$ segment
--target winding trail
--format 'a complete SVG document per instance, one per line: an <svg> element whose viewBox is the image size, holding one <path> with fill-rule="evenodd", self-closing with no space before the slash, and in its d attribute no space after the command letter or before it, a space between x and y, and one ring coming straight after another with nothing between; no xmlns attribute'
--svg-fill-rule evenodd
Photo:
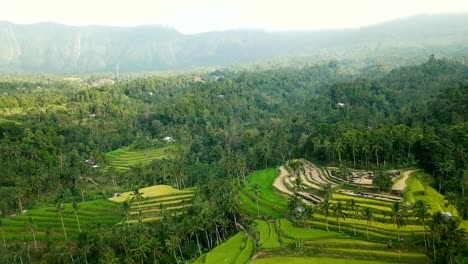
<svg viewBox="0 0 468 264"><path fill-rule="evenodd" d="M392 190L395 191L403 191L406 187L406 182L410 174L419 170L411 170L409 171L404 171L403 173L403 177L397 181L397 182L393 184Z"/></svg>

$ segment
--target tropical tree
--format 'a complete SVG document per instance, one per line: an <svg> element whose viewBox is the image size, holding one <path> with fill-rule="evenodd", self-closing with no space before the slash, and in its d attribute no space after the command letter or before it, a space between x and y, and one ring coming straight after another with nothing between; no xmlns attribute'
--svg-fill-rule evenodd
<svg viewBox="0 0 468 264"><path fill-rule="evenodd" d="M27 227L32 234L35 248L36 253L38 249L37 247L37 244L35 235L35 231L37 227L37 226L34 220L30 217L27 223L26 224Z"/></svg>
<svg viewBox="0 0 468 264"><path fill-rule="evenodd" d="M128 226L129 224L129 215L132 203L132 200L128 199L121 203L120 209L126 219L126 222ZM162 205L162 204L163 203L159 204Z"/></svg>
<svg viewBox="0 0 468 264"><path fill-rule="evenodd" d="M352 216L353 220L353 226L354 234L356 237L356 224L355 220L356 216L359 211L359 206L356 201L355 199L352 199L347 203L347 207L349 211L351 211Z"/></svg>
<svg viewBox="0 0 468 264"><path fill-rule="evenodd" d="M435 212L432 216L432 217L429 223L429 227L431 231L432 241L432 245L434 262L436 261L437 257L436 242L438 243L439 242L441 237L440 235L442 226L444 223L445 219L442 213L440 212Z"/></svg>
<svg viewBox="0 0 468 264"><path fill-rule="evenodd" d="M135 188L132 192L133 193L129 196L133 197L131 199L132 201L135 200L137 201L139 211L141 211L140 205L140 201L144 199L143 195L144 194L139 191L139 188Z"/></svg>
<svg viewBox="0 0 468 264"><path fill-rule="evenodd" d="M63 219L63 213L65 208L64 204L59 202L56 206L56 211L61 220L62 226L64 233L65 240L68 241L66 230Z"/></svg>
<svg viewBox="0 0 468 264"><path fill-rule="evenodd" d="M406 210L402 207L400 202L395 202L391 204L390 220L393 224L397 226L397 232L398 242L400 239L400 229L401 227L406 225Z"/></svg>
<svg viewBox="0 0 468 264"><path fill-rule="evenodd" d="M300 212L303 208L301 207L302 203L300 197L296 194L294 195L288 199L288 207L290 214L293 219L295 219L299 216Z"/></svg>
<svg viewBox="0 0 468 264"><path fill-rule="evenodd" d="M362 214L367 223L367 238L369 241L369 226L370 226L373 219L373 210L370 208L366 207L362 212Z"/></svg>
<svg viewBox="0 0 468 264"><path fill-rule="evenodd" d="M303 190L303 185L302 187L303 181L302 179L298 174L293 182L294 188L296 193L297 193Z"/></svg>
<svg viewBox="0 0 468 264"><path fill-rule="evenodd" d="M150 241L146 238L143 236L139 236L136 242L136 244L135 246L131 251L136 259L139 259L142 264L143 264L147 257L148 252L150 252Z"/></svg>
<svg viewBox="0 0 468 264"><path fill-rule="evenodd" d="M4 224L1 212L0 210L0 226L2 234L3 245L6 250L6 243L4 229Z"/></svg>
<svg viewBox="0 0 468 264"><path fill-rule="evenodd" d="M260 190L260 186L256 183L254 183L251 188L251 190L256 198L257 211L258 217L259 215L259 202L258 204L259 199L263 194L261 188Z"/></svg>
<svg viewBox="0 0 468 264"><path fill-rule="evenodd" d="M426 222L430 215L429 211L431 207L430 206L427 202L421 200L417 200L412 207L413 213L417 218L423 226L424 234L424 241L425 249L427 250L426 228Z"/></svg>
<svg viewBox="0 0 468 264"><path fill-rule="evenodd" d="M74 212L78 227L80 234L81 232L81 228L79 219L77 214L79 207L80 209L80 204L76 202L73 202L72 205L73 209L73 213Z"/></svg>
<svg viewBox="0 0 468 264"><path fill-rule="evenodd" d="M326 227L327 231L329 231L328 224L328 218L330 211L331 207L331 203L330 203L329 199L325 199L321 204L320 202L320 211L324 214L326 223Z"/></svg>
<svg viewBox="0 0 468 264"><path fill-rule="evenodd" d="M342 218L343 218L344 221L347 216L347 215L345 212L345 206L340 202L342 201L337 201L339 202L335 204L332 209L333 210L333 214L336 218L339 227L339 231L341 234L341 229L339 219Z"/></svg>

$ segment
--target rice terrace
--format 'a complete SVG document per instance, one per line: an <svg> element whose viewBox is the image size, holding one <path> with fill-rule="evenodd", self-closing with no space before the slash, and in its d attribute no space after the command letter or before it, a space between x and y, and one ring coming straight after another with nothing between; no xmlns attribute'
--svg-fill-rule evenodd
<svg viewBox="0 0 468 264"><path fill-rule="evenodd" d="M398 264L468 264L468 1L426 0L399 1L329 0L222 1L202 0L180 1L100 1L4 0L0 9L0 264Z"/></svg>

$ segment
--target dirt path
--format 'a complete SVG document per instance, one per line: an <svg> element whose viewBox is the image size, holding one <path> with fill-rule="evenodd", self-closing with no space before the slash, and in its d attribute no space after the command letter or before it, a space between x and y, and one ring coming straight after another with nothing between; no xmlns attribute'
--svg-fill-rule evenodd
<svg viewBox="0 0 468 264"><path fill-rule="evenodd" d="M289 172L282 166L280 166L279 169L280 170L280 174L275 180L273 184L274 187L281 192L289 195L293 195L293 193L286 187L284 183L284 179L289 176Z"/></svg>
<svg viewBox="0 0 468 264"><path fill-rule="evenodd" d="M403 177L400 179L393 185L392 190L399 191L403 191L406 187L406 182L410 174L418 170L411 170L409 171L404 171L403 173Z"/></svg>

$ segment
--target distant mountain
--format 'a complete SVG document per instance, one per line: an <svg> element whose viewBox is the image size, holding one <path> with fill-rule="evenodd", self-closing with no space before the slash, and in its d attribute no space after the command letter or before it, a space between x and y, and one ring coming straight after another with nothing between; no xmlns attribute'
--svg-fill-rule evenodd
<svg viewBox="0 0 468 264"><path fill-rule="evenodd" d="M349 30L302 31L292 32L270 32L258 30L237 30L186 35L182 34L171 28L155 26L143 26L130 28L97 26L75 27L52 23L41 23L29 25L20 25L7 22L0 22L0 72L26 72L81 73L114 71L118 63L121 71L133 71L176 70L204 66L214 66L253 62L287 56L314 56L327 59L359 59L377 57L392 59L409 56L426 56L432 53L447 56L468 55L468 14L456 15L426 15L397 20L359 29Z"/></svg>

